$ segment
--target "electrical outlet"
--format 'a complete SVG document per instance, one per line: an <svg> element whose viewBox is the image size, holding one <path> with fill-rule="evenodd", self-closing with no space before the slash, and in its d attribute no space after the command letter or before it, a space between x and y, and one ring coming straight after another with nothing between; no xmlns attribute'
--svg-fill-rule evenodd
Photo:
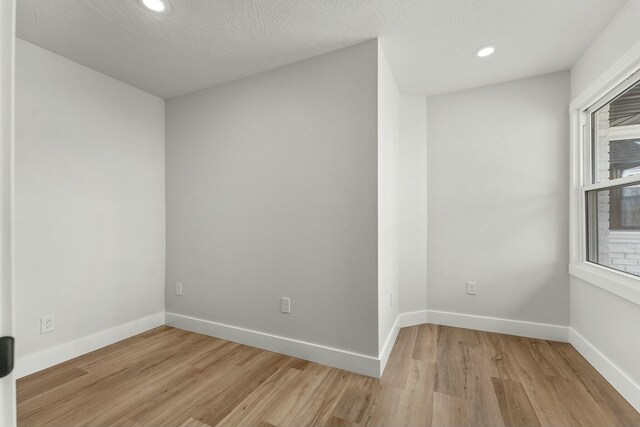
<svg viewBox="0 0 640 427"><path fill-rule="evenodd" d="M289 314L291 313L291 305L290 298L283 297L282 299L281 297L281 309L282 313Z"/></svg>
<svg viewBox="0 0 640 427"><path fill-rule="evenodd" d="M467 294L472 295L477 295L477 282L467 282Z"/></svg>
<svg viewBox="0 0 640 427"><path fill-rule="evenodd" d="M47 315L41 317L41 334L43 334L51 332L55 329L55 322L54 315Z"/></svg>
<svg viewBox="0 0 640 427"><path fill-rule="evenodd" d="M181 296L183 293L183 284L181 282L177 282L176 285L176 295L177 295Z"/></svg>
<svg viewBox="0 0 640 427"><path fill-rule="evenodd" d="M392 308L393 304L394 297L394 293L392 290L390 293L390 305Z"/></svg>

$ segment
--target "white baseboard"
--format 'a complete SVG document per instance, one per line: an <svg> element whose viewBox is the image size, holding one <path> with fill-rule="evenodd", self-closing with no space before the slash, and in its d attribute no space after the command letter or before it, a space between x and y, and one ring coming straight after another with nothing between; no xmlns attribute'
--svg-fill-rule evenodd
<svg viewBox="0 0 640 427"><path fill-rule="evenodd" d="M569 342L598 372L628 401L636 410L640 412L640 386L601 352L575 330L572 327L569 332Z"/></svg>
<svg viewBox="0 0 640 427"><path fill-rule="evenodd" d="M400 328L399 324L401 315L399 314L396 319L390 332L384 344L380 353L379 362L379 372L377 376L379 378L381 377L385 369L391 353L395 344Z"/></svg>
<svg viewBox="0 0 640 427"><path fill-rule="evenodd" d="M171 326L276 352L378 378L382 375L396 340L400 328L420 324L426 322L426 310L421 312L401 313L397 318L379 357L375 357L270 334L169 312L156 314L121 325L44 350L18 358L16 362L15 377L20 378L69 360L164 324Z"/></svg>
<svg viewBox="0 0 640 427"><path fill-rule="evenodd" d="M568 342L569 336L569 327L539 323L497 318L456 313L431 310L427 310L428 323L485 331L541 339L565 342Z"/></svg>
<svg viewBox="0 0 640 427"><path fill-rule="evenodd" d="M419 311L410 312L404 313L400 313L398 317L398 326L401 328L413 326L428 323L427 319L427 315L428 311L426 310L421 310Z"/></svg>
<svg viewBox="0 0 640 427"><path fill-rule="evenodd" d="M159 313L35 353L18 358L16 365L15 376L19 378L98 349L164 324L175 327L287 355L378 378L382 375L401 328L429 323L544 339L563 341L569 341L569 328L553 325L429 310L423 310L406 313L400 313L396 319L379 356L375 357L248 329L169 312Z"/></svg>
<svg viewBox="0 0 640 427"><path fill-rule="evenodd" d="M283 354L350 371L378 378L381 371L381 366L379 358L325 346L257 331L188 316L167 312L165 316L167 325L190 331L223 339Z"/></svg>
<svg viewBox="0 0 640 427"><path fill-rule="evenodd" d="M165 321L165 313L162 312L139 319L90 335L37 352L33 353L17 358L15 368L15 377L20 378L98 349L112 344L148 330L164 325Z"/></svg>

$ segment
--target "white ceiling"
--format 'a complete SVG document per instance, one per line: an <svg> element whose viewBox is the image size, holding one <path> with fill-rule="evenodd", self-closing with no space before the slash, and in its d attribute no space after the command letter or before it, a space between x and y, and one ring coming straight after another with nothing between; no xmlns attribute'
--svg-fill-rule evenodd
<svg viewBox="0 0 640 427"><path fill-rule="evenodd" d="M172 11L165 15L157 15L143 8L137 0L18 0L18 36L35 44L163 98L170 98L377 37L381 38L386 55L401 90L408 93L435 94L568 69L595 38L626 0L170 0ZM474 50L488 44L497 45L496 54L483 60L473 57Z"/></svg>

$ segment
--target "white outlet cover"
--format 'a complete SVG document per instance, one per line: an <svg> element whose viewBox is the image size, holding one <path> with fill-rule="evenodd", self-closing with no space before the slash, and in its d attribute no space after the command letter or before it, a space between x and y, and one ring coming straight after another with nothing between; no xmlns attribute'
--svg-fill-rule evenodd
<svg viewBox="0 0 640 427"><path fill-rule="evenodd" d="M467 282L467 294L472 295L477 295L477 282Z"/></svg>
<svg viewBox="0 0 640 427"><path fill-rule="evenodd" d="M183 284L181 282L177 282L176 285L176 295L182 295L183 291Z"/></svg>
<svg viewBox="0 0 640 427"><path fill-rule="evenodd" d="M281 309L282 313L289 314L291 313L291 305L290 298L283 297L281 300Z"/></svg>
<svg viewBox="0 0 640 427"><path fill-rule="evenodd" d="M55 329L55 320L54 315L47 315L41 317L41 334L43 334L51 332Z"/></svg>

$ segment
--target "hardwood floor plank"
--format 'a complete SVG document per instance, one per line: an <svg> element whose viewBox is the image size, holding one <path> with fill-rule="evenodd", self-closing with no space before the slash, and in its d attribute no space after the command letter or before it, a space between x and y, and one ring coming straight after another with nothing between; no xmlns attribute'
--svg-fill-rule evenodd
<svg viewBox="0 0 640 427"><path fill-rule="evenodd" d="M268 380L260 386L227 415L224 419L219 422L216 426L250 426L256 424L270 414L273 407L278 405L282 400L297 398L287 392L304 380L302 371L290 368L285 371L284 374L273 381Z"/></svg>
<svg viewBox="0 0 640 427"><path fill-rule="evenodd" d="M478 427L485 426L504 427L504 423L491 379L490 370L486 362L484 350L482 344L461 344L463 366L461 366L464 376L464 395L462 396L467 403L468 414L471 425Z"/></svg>
<svg viewBox="0 0 640 427"><path fill-rule="evenodd" d="M110 427L142 427L142 426L134 421L127 417L123 417L108 425Z"/></svg>
<svg viewBox="0 0 640 427"><path fill-rule="evenodd" d="M293 416L301 410L308 408L315 394L319 392L319 389L331 371L331 368L320 365L315 365L308 370L305 374L305 380L297 383L292 388L287 390L287 395L282 397L266 414L262 416L262 419L274 425L283 426L292 421Z"/></svg>
<svg viewBox="0 0 640 427"><path fill-rule="evenodd" d="M574 426L579 424L572 414L564 408L550 378L545 375L542 369L538 364L533 356L530 346L530 340L519 338L509 340L507 357L512 358L518 370L519 381L526 392L540 422L544 426Z"/></svg>
<svg viewBox="0 0 640 427"><path fill-rule="evenodd" d="M210 426L199 421L193 418L188 418L184 423L180 424L180 426L178 427L210 427Z"/></svg>
<svg viewBox="0 0 640 427"><path fill-rule="evenodd" d="M71 366L57 370L45 370L27 377L22 378L17 381L18 386L16 391L18 391L17 398L18 402L24 402L47 391L54 389L87 374L87 372L77 367Z"/></svg>
<svg viewBox="0 0 640 427"><path fill-rule="evenodd" d="M497 378L506 379L514 381L519 381L518 370L513 358L508 356L508 345L509 341L518 339L516 337L500 334L493 334L487 333L482 335L482 344L484 349L486 361L487 361L491 376Z"/></svg>
<svg viewBox="0 0 640 427"><path fill-rule="evenodd" d="M437 371L435 363L431 363L425 360L416 360L414 359L410 361L410 373L406 388L411 392L409 399L408 413L407 417L409 426L421 426L430 427L433 416L433 396L435 385L435 375Z"/></svg>
<svg viewBox="0 0 640 427"><path fill-rule="evenodd" d="M577 420L577 425L586 425L590 424L603 427L616 426L615 418L600 408L579 381L558 377L552 377L551 380L558 395L565 409L570 412L575 420Z"/></svg>
<svg viewBox="0 0 640 427"><path fill-rule="evenodd" d="M128 339L100 349L90 353L77 359L74 365L88 371L92 371L92 366L99 366L104 369L106 366L103 362L118 361L125 363L133 357L135 361L136 355L143 353L153 346L157 346L164 341L171 341L175 342L182 337L188 336L184 332L173 328L169 328L155 335L143 337L135 336Z"/></svg>
<svg viewBox="0 0 640 427"><path fill-rule="evenodd" d="M520 427L535 427L540 426L540 422L521 384L517 382L506 379L492 378L492 382L494 390L501 412L505 426Z"/></svg>
<svg viewBox="0 0 640 427"><path fill-rule="evenodd" d="M327 420L327 422L324 427L358 427L359 425L347 420L338 417L332 416Z"/></svg>
<svg viewBox="0 0 640 427"><path fill-rule="evenodd" d="M303 426L535 426L549 425L574 426L640 426L640 415L568 344L537 340L434 325L421 325L401 330L384 374L380 380L239 344L168 327L158 328L21 379L18 383L18 426L58 427L62 426L177 427L251 426L274 427Z"/></svg>
<svg viewBox="0 0 640 427"><path fill-rule="evenodd" d="M463 399L443 393L435 392L434 395L433 408L434 408L432 421L432 425L439 427L464 427L471 426L467 411L467 407Z"/></svg>
<svg viewBox="0 0 640 427"><path fill-rule="evenodd" d="M418 327L404 328L400 330L395 344L388 361L385 371L387 374L380 379L381 384L394 387L401 389L405 387L409 372L409 366L407 362L412 356L417 335Z"/></svg>
<svg viewBox="0 0 640 427"><path fill-rule="evenodd" d="M556 343L540 340L530 340L530 346L533 356L541 368L545 375L553 377L559 377L567 379L575 378L575 374L566 362L553 348Z"/></svg>
<svg viewBox="0 0 640 427"><path fill-rule="evenodd" d="M185 401L192 405L202 393L203 389L202 383L208 380L221 383L220 378L215 375L204 374L189 362L195 359L199 359L202 355L214 351L218 347L216 342L198 341L188 350L180 353L183 362L179 365L193 373L186 377L181 377L166 385L156 383L148 384L148 388L157 392L137 403L128 413L129 417L140 424L147 425L158 420L166 420L176 425L188 418L189 413L186 409ZM226 366L222 365L218 371L221 376L228 372L240 375L243 371L239 369L227 371ZM151 372L159 372L166 368L162 365L158 365L147 370ZM183 403L174 407L176 401ZM168 341L164 345L172 345ZM161 411L161 415L156 414Z"/></svg>
<svg viewBox="0 0 640 427"><path fill-rule="evenodd" d="M638 414L635 410L575 349L570 344L562 343L554 343L553 348L566 362L575 376L573 377L580 381L585 389L591 396L595 402L607 412L615 417L619 426L640 425L638 421Z"/></svg>
<svg viewBox="0 0 640 427"><path fill-rule="evenodd" d="M412 357L417 360L421 360L430 363L436 363L436 356L438 329L437 325L427 324L416 326L417 329L415 342Z"/></svg>
<svg viewBox="0 0 640 427"><path fill-rule="evenodd" d="M253 365L241 379L235 381L215 396L211 397L212 393L205 394L194 411L191 411L197 415L199 419L208 424L213 426L220 422L225 417L255 390L267 380L273 381L285 373L288 368L296 369L296 360L292 360L281 355L271 353L269 358L260 358L261 363Z"/></svg>
<svg viewBox="0 0 640 427"><path fill-rule="evenodd" d="M277 425L302 426L320 426L325 425L332 416L333 411L345 389L349 378L349 373L341 370L331 369L325 379L316 390L311 400L308 401L306 406L301 406L295 414L285 417L285 420Z"/></svg>
<svg viewBox="0 0 640 427"><path fill-rule="evenodd" d="M262 359L262 364L256 366L255 370L237 367L233 358L228 358L213 366L201 371L191 379L168 389L151 401L142 405L131 415L133 419L147 425L170 425L189 415L206 424L214 425L222 419L253 391L257 387L268 378L275 379L283 370L280 364L286 358L281 355L270 353L270 357ZM182 402L179 407L174 406L176 401Z"/></svg>
<svg viewBox="0 0 640 427"><path fill-rule="evenodd" d="M373 426L396 426L398 427L409 426L409 410L411 395L410 390L403 390L392 387L385 387L378 385L378 391L374 393L374 405L368 420L363 424L368 427Z"/></svg>
<svg viewBox="0 0 640 427"><path fill-rule="evenodd" d="M452 328L438 327L436 366L436 380L434 390L437 392L454 396L462 396L464 393L464 386L465 382L464 373L462 369L463 363L461 344L461 334Z"/></svg>
<svg viewBox="0 0 640 427"><path fill-rule="evenodd" d="M154 371L153 375L149 375L139 382L129 384L126 388L122 388L106 391L102 397L111 396L109 408L101 411L100 408L102 404L91 400L91 404L87 403L87 407L91 408L96 411L89 416L86 416L75 423L90 426L102 426L110 424L122 414L130 414L139 406L145 402L154 398L161 390L172 387L185 381L198 373L194 368L187 366L178 366L174 369L167 369L163 372L159 370ZM61 426L66 423L68 418L63 418L59 420ZM74 414L74 419L78 419Z"/></svg>
<svg viewBox="0 0 640 427"><path fill-rule="evenodd" d="M359 424L365 422L369 417L370 412L373 405L374 394L376 391L378 380L370 377L350 373L348 383L339 399L333 412L334 416L341 419L346 420L354 424Z"/></svg>

